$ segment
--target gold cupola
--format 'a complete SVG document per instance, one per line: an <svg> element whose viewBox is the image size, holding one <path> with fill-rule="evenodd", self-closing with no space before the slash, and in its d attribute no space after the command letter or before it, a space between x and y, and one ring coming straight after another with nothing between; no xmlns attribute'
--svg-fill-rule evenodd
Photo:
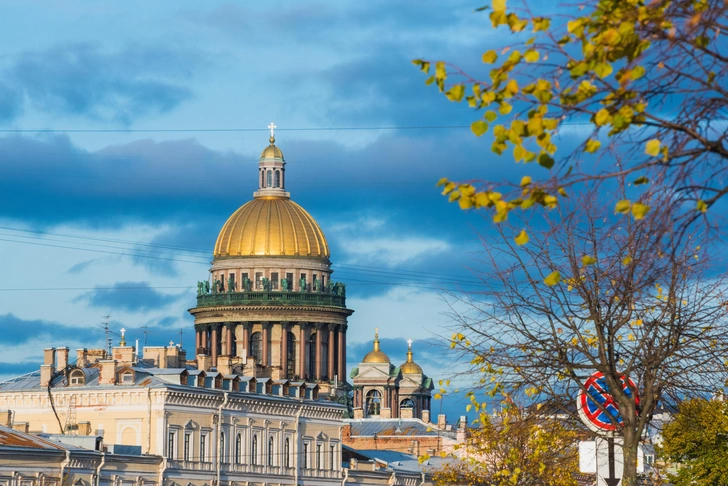
<svg viewBox="0 0 728 486"><path fill-rule="evenodd" d="M366 355L365 356L362 361L364 363L390 363L388 356L380 350L380 342L378 336L378 328L375 328L375 335L373 347L373 350Z"/></svg>
<svg viewBox="0 0 728 486"><path fill-rule="evenodd" d="M408 374L412 375L417 374L423 374L423 371L421 367L413 361L412 340L408 340L408 344L407 361L399 367L403 375L404 374Z"/></svg>
<svg viewBox="0 0 728 486"><path fill-rule="evenodd" d="M305 257L328 260L330 253L326 239L319 225L308 212L290 199L290 194L285 191L285 168L286 164L281 151L275 144L274 130L276 126L272 123L267 127L271 130L270 145L264 149L259 160L258 190L254 194L254 199L243 205L231 215L220 231L214 249L214 258L261 256Z"/></svg>

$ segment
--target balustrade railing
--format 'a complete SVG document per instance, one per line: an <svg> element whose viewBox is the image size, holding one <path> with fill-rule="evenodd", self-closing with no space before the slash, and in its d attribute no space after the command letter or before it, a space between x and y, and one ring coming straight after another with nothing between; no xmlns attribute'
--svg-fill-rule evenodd
<svg viewBox="0 0 728 486"><path fill-rule="evenodd" d="M300 292L278 291L250 291L252 292L210 293L202 294L197 296L197 307L206 307L226 305L317 305L322 306L345 307L345 297L331 293L321 292Z"/></svg>

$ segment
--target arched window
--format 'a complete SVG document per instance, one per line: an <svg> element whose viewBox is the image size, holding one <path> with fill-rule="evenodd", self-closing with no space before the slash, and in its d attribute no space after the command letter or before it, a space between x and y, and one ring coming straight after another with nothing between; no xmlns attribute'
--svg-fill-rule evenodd
<svg viewBox="0 0 728 486"><path fill-rule="evenodd" d="M400 410L409 409L413 409L415 408L415 404L412 399L408 398L404 399L400 402Z"/></svg>
<svg viewBox="0 0 728 486"><path fill-rule="evenodd" d="M316 333L312 333L309 340L309 367L308 371L309 379L316 379Z"/></svg>
<svg viewBox="0 0 728 486"><path fill-rule="evenodd" d="M265 170L261 170L261 187L265 187Z"/></svg>
<svg viewBox="0 0 728 486"><path fill-rule="evenodd" d="M249 354L254 358L256 363L260 363L262 360L262 338L260 332L254 332L250 337L249 350L250 348Z"/></svg>
<svg viewBox="0 0 728 486"><path fill-rule="evenodd" d="M280 182L280 172L281 171L277 170L275 172L275 187L277 188L281 187Z"/></svg>
<svg viewBox="0 0 728 486"><path fill-rule="evenodd" d="M256 465L257 465L258 443L257 435L253 435L252 441L251 454L251 464Z"/></svg>
<svg viewBox="0 0 728 486"><path fill-rule="evenodd" d="M377 390L370 390L366 396L366 408L368 416L379 416L381 407L381 393Z"/></svg>
<svg viewBox="0 0 728 486"><path fill-rule="evenodd" d="M267 187L272 187L272 172L273 171L269 170L267 172Z"/></svg>
<svg viewBox="0 0 728 486"><path fill-rule="evenodd" d="M72 386L80 386L85 384L85 375L82 369L77 369L70 372L69 383Z"/></svg>
<svg viewBox="0 0 728 486"><path fill-rule="evenodd" d="M289 379L293 378L296 374L296 341L295 334L289 331L287 334L287 374Z"/></svg>
<svg viewBox="0 0 728 486"><path fill-rule="evenodd" d="M274 438L270 436L268 446L268 458L267 465L269 466L273 466L274 464Z"/></svg>
<svg viewBox="0 0 728 486"><path fill-rule="evenodd" d="M290 466L290 443L289 438L286 438L284 444L284 461L285 467L289 468Z"/></svg>
<svg viewBox="0 0 728 486"><path fill-rule="evenodd" d="M242 463L242 436L239 432L236 437L235 454L235 461L238 465Z"/></svg>

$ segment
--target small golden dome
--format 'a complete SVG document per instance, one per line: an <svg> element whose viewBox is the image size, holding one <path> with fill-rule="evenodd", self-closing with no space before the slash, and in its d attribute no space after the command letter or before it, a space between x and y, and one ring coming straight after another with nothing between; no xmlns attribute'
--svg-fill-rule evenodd
<svg viewBox="0 0 728 486"><path fill-rule="evenodd" d="M300 206L286 197L257 197L234 212L221 229L215 245L214 258L248 256L299 256L328 259L330 255L328 244L321 229L315 220Z"/></svg>
<svg viewBox="0 0 728 486"><path fill-rule="evenodd" d="M404 374L423 374L423 371L421 367L413 361L413 354L411 346L413 340L408 340L408 346L407 361L399 367L403 375Z"/></svg>
<svg viewBox="0 0 728 486"><path fill-rule="evenodd" d="M366 355L363 359L362 363L390 363L390 360L386 354L380 350L380 344L378 336L378 328L375 328L375 337L374 341L373 350Z"/></svg>
<svg viewBox="0 0 728 486"><path fill-rule="evenodd" d="M271 144L263 150L261 154L261 159L267 159L273 158L284 159L282 152L275 144L275 138L271 136L269 140Z"/></svg>

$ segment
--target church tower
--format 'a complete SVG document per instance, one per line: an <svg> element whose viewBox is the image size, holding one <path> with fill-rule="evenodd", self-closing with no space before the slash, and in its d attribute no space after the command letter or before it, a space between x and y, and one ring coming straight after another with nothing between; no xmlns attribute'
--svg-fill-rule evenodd
<svg viewBox="0 0 728 486"><path fill-rule="evenodd" d="M346 308L345 284L333 282L329 249L324 233L310 214L290 199L290 193L286 191L286 164L282 151L275 145L274 126L271 122L270 144L262 151L258 164L258 190L253 193L254 198L235 211L223 226L215 244L209 280L198 283L197 306L189 311L195 318L197 358L199 369L214 369L224 374L234 373L277 380L317 382L322 393L328 393L336 383L341 387L345 383L347 318L354 312Z"/></svg>

